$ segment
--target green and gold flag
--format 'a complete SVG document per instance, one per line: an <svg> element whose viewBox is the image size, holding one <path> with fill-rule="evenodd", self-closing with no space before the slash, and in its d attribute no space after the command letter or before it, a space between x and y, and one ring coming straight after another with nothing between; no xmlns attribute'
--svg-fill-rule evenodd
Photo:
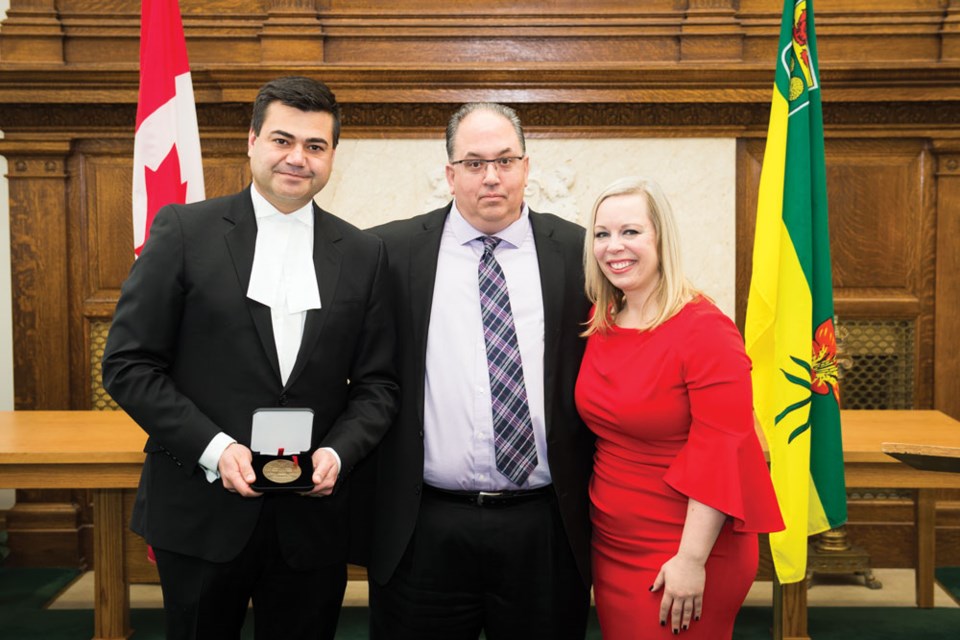
<svg viewBox="0 0 960 640"><path fill-rule="evenodd" d="M771 474L787 529L769 536L777 578L784 584L805 579L808 536L841 525L847 520L841 436L837 355L834 321L821 99L812 0L786 0L783 13L770 120L760 183L752 273L745 328L746 349L753 362L754 405L770 450Z"/></svg>

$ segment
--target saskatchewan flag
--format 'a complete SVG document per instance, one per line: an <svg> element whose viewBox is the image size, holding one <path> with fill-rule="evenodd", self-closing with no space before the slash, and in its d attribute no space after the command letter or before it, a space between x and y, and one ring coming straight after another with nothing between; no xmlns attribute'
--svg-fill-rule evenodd
<svg viewBox="0 0 960 640"><path fill-rule="evenodd" d="M769 536L777 578L784 584L803 580L806 572L808 536L843 524L846 520L846 500L842 454L836 341L835 337L821 101L812 0L785 0L780 36L771 114L760 182L752 272L745 328L746 349L751 358L755 411L762 426L770 452L771 472L786 529Z"/></svg>

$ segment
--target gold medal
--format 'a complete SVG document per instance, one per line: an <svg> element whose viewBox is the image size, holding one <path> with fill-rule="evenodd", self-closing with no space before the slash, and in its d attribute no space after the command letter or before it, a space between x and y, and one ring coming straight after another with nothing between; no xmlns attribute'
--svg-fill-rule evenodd
<svg viewBox="0 0 960 640"><path fill-rule="evenodd" d="M302 475L302 469L291 460L282 459L278 459L265 464L263 468L263 475L269 480L278 484L286 484L296 480Z"/></svg>

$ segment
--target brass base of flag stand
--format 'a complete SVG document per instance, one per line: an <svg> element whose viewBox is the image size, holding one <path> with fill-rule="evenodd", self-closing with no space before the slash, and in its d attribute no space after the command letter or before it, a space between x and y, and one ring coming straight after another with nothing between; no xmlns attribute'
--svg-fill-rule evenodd
<svg viewBox="0 0 960 640"><path fill-rule="evenodd" d="M873 574L868 553L860 547L850 544L845 527L842 526L822 533L809 545L806 584L809 589L812 585L815 574L826 574L837 575L850 574L864 577L864 586L870 589L882 589L882 583Z"/></svg>

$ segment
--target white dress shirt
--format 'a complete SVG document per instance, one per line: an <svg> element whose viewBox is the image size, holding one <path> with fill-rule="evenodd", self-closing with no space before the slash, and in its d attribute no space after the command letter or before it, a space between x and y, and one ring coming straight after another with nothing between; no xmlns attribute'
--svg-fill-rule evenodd
<svg viewBox="0 0 960 640"><path fill-rule="evenodd" d="M429 485L445 489L494 491L519 488L496 469L490 385L479 298L478 267L483 251L482 234L465 220L454 204L443 229L434 288L427 342L424 409L424 481ZM541 278L528 210L525 205L520 218L495 236L502 239L494 253L504 272L516 328L538 457L538 465L521 488L533 488L551 483L546 451L543 354L544 350L544 323Z"/></svg>
<svg viewBox="0 0 960 640"><path fill-rule="evenodd" d="M271 205L253 186L251 192L257 224L257 233L254 257L247 297L270 307L272 324L280 367L282 384L286 385L299 352L307 310L321 308L318 284L313 258L314 216L312 202L289 214L284 214ZM212 439L198 460L209 482L219 479L218 464L223 451L236 440L222 432Z"/></svg>

